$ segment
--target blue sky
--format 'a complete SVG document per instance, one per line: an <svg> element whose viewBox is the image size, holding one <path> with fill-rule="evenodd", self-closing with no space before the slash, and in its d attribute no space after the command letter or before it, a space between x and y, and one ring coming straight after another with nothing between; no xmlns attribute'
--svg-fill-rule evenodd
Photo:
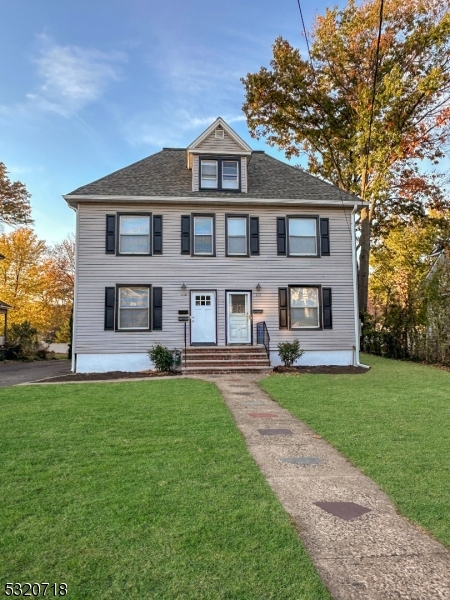
<svg viewBox="0 0 450 600"><path fill-rule="evenodd" d="M158 151L163 147L186 147L218 116L222 116L254 149L263 149L280 158L284 158L276 151L249 137L241 108L245 96L239 78L269 64L273 40L280 34L300 48L304 48L297 0L217 1L143 0L75 1L47 0L41 1L15 0L1 3L0 70L0 160L6 164L12 180L21 180L31 193L36 234L50 243L59 241L74 229L75 217L61 195ZM321 0L314 3L302 3L307 28L311 27L315 14L334 4Z"/></svg>

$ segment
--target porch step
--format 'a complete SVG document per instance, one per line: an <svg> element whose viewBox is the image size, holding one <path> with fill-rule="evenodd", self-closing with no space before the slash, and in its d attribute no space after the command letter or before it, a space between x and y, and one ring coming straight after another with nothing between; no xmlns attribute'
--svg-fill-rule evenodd
<svg viewBox="0 0 450 600"><path fill-rule="evenodd" d="M245 346L231 347L188 348L186 352L186 368L184 365L184 356L182 368L183 373L220 373L243 372L268 372L270 367L265 348L260 346Z"/></svg>

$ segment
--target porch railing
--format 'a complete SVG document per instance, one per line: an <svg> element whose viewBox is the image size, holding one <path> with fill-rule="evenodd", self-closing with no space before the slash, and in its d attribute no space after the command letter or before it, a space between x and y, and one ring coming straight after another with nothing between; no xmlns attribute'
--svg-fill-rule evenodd
<svg viewBox="0 0 450 600"><path fill-rule="evenodd" d="M269 367L271 365L270 356L270 336L265 321L256 324L257 343L265 346L266 351L269 363Z"/></svg>

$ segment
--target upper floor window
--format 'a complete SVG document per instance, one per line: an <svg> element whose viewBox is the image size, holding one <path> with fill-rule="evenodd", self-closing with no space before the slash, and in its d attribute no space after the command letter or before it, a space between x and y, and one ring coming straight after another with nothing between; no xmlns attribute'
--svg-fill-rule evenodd
<svg viewBox="0 0 450 600"><path fill-rule="evenodd" d="M240 161L237 159L227 159L217 158L200 159L200 189L235 190L239 190L240 186L239 169Z"/></svg>
<svg viewBox="0 0 450 600"><path fill-rule="evenodd" d="M289 217L288 222L288 228L289 236L288 247L289 255L298 256L315 256L318 254L317 243L317 219L303 217L299 218L295 217Z"/></svg>
<svg viewBox="0 0 450 600"><path fill-rule="evenodd" d="M247 224L247 216L241 217L229 216L227 219L227 255L239 255L248 256Z"/></svg>
<svg viewBox="0 0 450 600"><path fill-rule="evenodd" d="M329 218L320 218L316 216L289 215L286 217L277 217L276 224L277 255L299 257L311 257L330 256L330 233Z"/></svg>
<svg viewBox="0 0 450 600"><path fill-rule="evenodd" d="M213 255L214 251L214 221L213 216L194 216L193 219L194 239L193 248L193 254L198 255Z"/></svg>
<svg viewBox="0 0 450 600"><path fill-rule="evenodd" d="M150 215L122 215L119 215L119 254L150 254Z"/></svg>

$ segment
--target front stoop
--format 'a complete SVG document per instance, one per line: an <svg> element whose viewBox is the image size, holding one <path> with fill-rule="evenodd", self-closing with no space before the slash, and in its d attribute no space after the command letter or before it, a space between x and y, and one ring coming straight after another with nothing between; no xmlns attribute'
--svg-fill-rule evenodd
<svg viewBox="0 0 450 600"><path fill-rule="evenodd" d="M186 354L186 368L184 365L184 357L183 355L182 374L191 374L238 373L265 373L271 371L270 366L266 351L263 346L230 346L226 347L192 347L187 349Z"/></svg>

